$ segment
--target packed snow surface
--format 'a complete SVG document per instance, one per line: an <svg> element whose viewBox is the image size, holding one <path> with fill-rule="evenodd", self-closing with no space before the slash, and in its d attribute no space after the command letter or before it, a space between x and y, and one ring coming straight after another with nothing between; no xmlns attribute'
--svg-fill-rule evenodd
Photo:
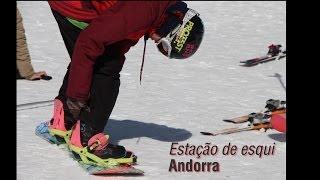
<svg viewBox="0 0 320 180"><path fill-rule="evenodd" d="M121 73L121 84L119 96L104 133L109 134L113 143L119 143L134 152L139 158L136 167L145 171L145 175L140 177L105 177L89 175L59 147L48 143L34 134L35 127L41 122L49 120L52 116L53 106L51 100L56 96L63 79L67 66L70 61L56 22L50 10L48 3L44 1L18 1L18 7L22 15L32 62L36 71L44 70L54 78L49 81L33 81L17 80L17 178L21 180L74 179L140 179L232 179L256 180L264 179L281 180L286 178L286 136L274 130L265 132L255 131L210 137L201 135L201 131L212 131L238 126L221 121L222 119L234 117L261 110L269 98L286 100L286 58L252 67L239 67L239 61L264 55L269 44L281 44L286 48L286 1L262 1L219 2L199 1L187 2L191 8L195 9L201 14L205 27L205 36L198 52L188 60L169 60L159 53L151 40L148 41L142 83L139 85L139 73L142 57L143 39L127 53L127 59ZM198 146L210 143L219 147L220 153L214 156L176 156L170 155L171 142L178 142L180 146L188 144ZM184 163L191 159L198 162L219 162L220 172L168 172L171 159ZM240 148L245 145L275 146L274 155L258 157L257 155L243 156L240 150L233 156L225 156L221 153L223 146L230 143ZM41 104L22 105L28 103L41 102L48 101Z"/></svg>

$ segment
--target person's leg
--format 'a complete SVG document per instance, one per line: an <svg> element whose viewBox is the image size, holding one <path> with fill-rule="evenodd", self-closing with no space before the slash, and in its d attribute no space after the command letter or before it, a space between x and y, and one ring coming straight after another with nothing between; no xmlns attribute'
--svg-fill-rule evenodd
<svg viewBox="0 0 320 180"><path fill-rule="evenodd" d="M116 158L131 157L132 153L126 151L124 147L120 145L113 145L108 142L109 136L104 134L103 131L115 104L119 92L120 80L120 72L122 68L124 60L124 57L113 58L105 56L101 56L97 61L95 65L93 77L88 104L89 108L82 109L80 113L79 119L73 129L70 141L70 147L76 146L77 148L88 147L90 153L92 153L103 159L110 158Z"/></svg>
<svg viewBox="0 0 320 180"><path fill-rule="evenodd" d="M102 133L116 102L117 97L119 92L120 82L120 72L123 66L124 57L118 58L113 58L105 56L101 56L97 61L96 66L95 64L93 79L90 92L90 97L89 102L90 112L82 112L80 116L80 121L82 126L88 126L87 127L90 132L86 132L86 136L82 136L84 146L92 136L98 133ZM85 127L82 129L86 129Z"/></svg>
<svg viewBox="0 0 320 180"><path fill-rule="evenodd" d="M82 30L72 24L63 16L54 10L52 10L53 15L56 20L57 23L62 37L70 58L71 59L75 44L78 37L81 31ZM69 70L70 64L69 65L62 84L59 91L59 95L55 98L61 99L60 100L64 101L66 96L66 92L68 81Z"/></svg>
<svg viewBox="0 0 320 180"><path fill-rule="evenodd" d="M62 37L65 45L67 49L70 59L72 56L73 50L77 39L79 35L82 30L75 26L67 20L67 18L63 16L56 11L52 9L52 11L53 15L56 20L57 23Z"/></svg>
<svg viewBox="0 0 320 180"><path fill-rule="evenodd" d="M73 119L72 115L67 108L66 101L66 92L68 84L69 70L70 62L68 67L61 86L59 91L58 96L55 97L54 104L54 113L53 117L51 121L51 127L55 129L58 129L63 131L71 129L76 122L77 121ZM54 10L52 10L53 15L56 20L62 37L67 50L70 57L71 58L77 38L82 30L73 25L63 16Z"/></svg>
<svg viewBox="0 0 320 180"><path fill-rule="evenodd" d="M94 68L93 77L88 104L90 111L82 111L80 115L80 128L75 127L72 134L76 134L70 141L75 142L78 146L80 142L84 146L88 145L90 139L94 139L98 136L101 136L104 128L115 104L118 95L120 83L120 74L125 58L124 56L113 57L109 57L106 51L105 54L99 57L97 60ZM70 57L71 57L76 40L81 30L73 25L64 17L53 10L53 14L56 19L62 36ZM103 157L123 157L126 153L123 146L115 146L111 144L108 144L108 151L98 153ZM67 87L69 70L68 70L65 76L57 98L61 100L65 100L66 96L65 96ZM66 125L68 123L67 116L65 116ZM68 109L61 112L68 113ZM68 124L75 124L74 120ZM65 104L63 108L66 108ZM76 138L80 136L80 139Z"/></svg>
<svg viewBox="0 0 320 180"><path fill-rule="evenodd" d="M28 79L35 73L31 63L31 60L27 43L23 21L22 17L17 7L16 10L16 62L17 72L18 72L20 76L17 76L17 78L19 77Z"/></svg>

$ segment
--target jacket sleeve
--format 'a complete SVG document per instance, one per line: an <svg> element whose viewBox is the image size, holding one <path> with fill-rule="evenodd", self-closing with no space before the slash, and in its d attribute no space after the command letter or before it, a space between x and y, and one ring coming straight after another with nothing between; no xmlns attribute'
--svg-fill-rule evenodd
<svg viewBox="0 0 320 180"><path fill-rule="evenodd" d="M71 66L67 91L67 96L80 100L87 100L90 90L93 72L93 67L98 56L102 55L105 50L105 47L113 43L124 39L131 33L143 30L151 26L156 19L158 14L150 2L141 2L119 1L118 3L98 17L92 20L89 26L81 32L77 40L72 57Z"/></svg>

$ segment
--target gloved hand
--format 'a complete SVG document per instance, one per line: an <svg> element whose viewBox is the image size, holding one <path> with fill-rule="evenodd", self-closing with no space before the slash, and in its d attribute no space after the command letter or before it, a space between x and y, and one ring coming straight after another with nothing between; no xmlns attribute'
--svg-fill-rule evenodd
<svg viewBox="0 0 320 180"><path fill-rule="evenodd" d="M67 106L69 111L72 115L74 119L78 119L79 117L79 115L82 109L84 109L88 111L89 111L89 107L87 106L86 102L73 99L74 98L67 98L66 103Z"/></svg>
<svg viewBox="0 0 320 180"><path fill-rule="evenodd" d="M35 81L36 80L40 80L41 78L41 76L47 76L47 73L44 71L38 71L40 72L36 72L31 75L25 78L28 80Z"/></svg>

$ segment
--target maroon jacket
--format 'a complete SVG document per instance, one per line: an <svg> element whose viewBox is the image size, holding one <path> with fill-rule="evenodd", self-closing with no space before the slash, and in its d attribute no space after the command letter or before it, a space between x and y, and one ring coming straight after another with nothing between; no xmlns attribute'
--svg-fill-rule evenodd
<svg viewBox="0 0 320 180"><path fill-rule="evenodd" d="M119 60L124 61L125 57L124 54L129 50L131 46L135 45L138 41L145 33L153 31L156 28L163 22L165 10L177 1L119 1L109 8L102 12L95 14L94 11L88 11L86 10L92 19L84 18L89 16L84 16L82 20L86 19L87 22L91 22L89 26L81 32L77 40L72 57L67 92L67 96L79 100L87 100L89 96L93 72L93 67L97 58L106 51L111 53L115 50L110 48L117 47L116 57L119 57ZM77 19L73 11L67 11L61 7L62 3L66 5L66 1L50 1L49 3L52 8L65 16ZM81 20L80 16L77 20ZM74 8L79 10L79 7ZM87 5L85 8L88 9Z"/></svg>

